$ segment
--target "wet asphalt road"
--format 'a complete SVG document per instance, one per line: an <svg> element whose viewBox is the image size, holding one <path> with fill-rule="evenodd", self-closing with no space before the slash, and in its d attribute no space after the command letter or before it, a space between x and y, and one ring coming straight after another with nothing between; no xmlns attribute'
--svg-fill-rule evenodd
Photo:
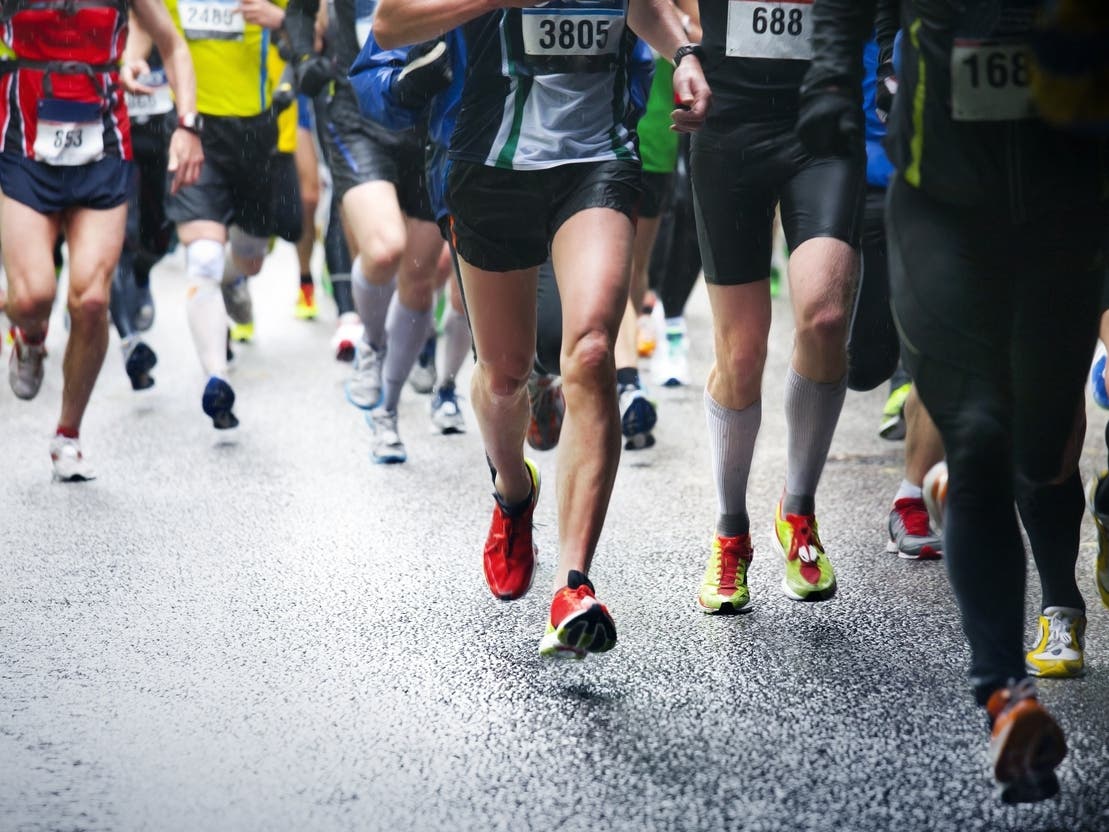
<svg viewBox="0 0 1109 832"><path fill-rule="evenodd" d="M1061 769L1062 797L1046 804L1008 809L995 800L986 769L986 728L963 680L967 654L942 564L905 562L884 552L886 510L900 477L900 447L875 435L884 392L849 396L818 501L823 536L839 575L840 593L827 604L794 604L779 593L780 557L771 543L773 506L783 479L782 381L790 340L788 304L777 300L763 424L749 496L757 548L751 579L755 610L741 617L709 618L696 611L695 598L715 516L699 387L654 391L662 408L655 449L625 454L592 578L617 621L620 642L615 652L580 663L548 663L536 654L546 615L556 546L553 487L536 510L542 568L531 595L511 605L490 598L479 569L491 491L475 429L454 438L430 434L426 398L406 392L400 418L410 462L386 469L368 461L369 430L340 392L347 369L330 358L331 306L312 324L292 319L296 266L283 248L254 283L258 325L255 343L236 349L239 431L217 434L200 411L201 376L184 320L181 260L171 258L155 272L159 314L149 340L160 356L154 390L131 393L114 340L82 434L100 479L85 485L52 484L46 445L58 412L64 328L54 325L45 388L31 404L0 388L4 486L0 501L0 830L710 830L1068 830L1109 830L1109 613L1098 604L1093 582L1094 536L1087 520L1079 566L1090 609L1086 678L1042 685L1042 695L1067 730L1071 752ZM700 289L690 307L695 377L703 383L709 355L707 304ZM1083 470L1088 475L1102 461L1103 414L1093 411ZM556 454L535 454L551 484ZM1039 599L1033 578L1028 630Z"/></svg>

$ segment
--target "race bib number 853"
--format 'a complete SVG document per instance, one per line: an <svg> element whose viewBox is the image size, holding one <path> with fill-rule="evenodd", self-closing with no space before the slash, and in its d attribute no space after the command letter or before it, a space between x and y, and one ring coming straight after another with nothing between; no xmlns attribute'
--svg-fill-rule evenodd
<svg viewBox="0 0 1109 832"><path fill-rule="evenodd" d="M734 57L797 60L811 60L812 0L785 0L781 3L770 0L729 0L727 25L726 56Z"/></svg>
<svg viewBox="0 0 1109 832"><path fill-rule="evenodd" d="M103 126L100 104L49 99L40 99L37 106L36 136L33 148L35 160L53 166L80 166L96 161L104 157Z"/></svg>

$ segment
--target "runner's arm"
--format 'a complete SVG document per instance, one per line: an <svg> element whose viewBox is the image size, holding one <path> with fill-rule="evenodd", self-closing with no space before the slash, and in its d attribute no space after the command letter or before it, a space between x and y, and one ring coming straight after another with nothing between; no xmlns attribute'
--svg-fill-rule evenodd
<svg viewBox="0 0 1109 832"><path fill-rule="evenodd" d="M421 42L444 36L449 31L481 15L507 8L530 8L538 5L544 0L381 0L375 12L374 29L379 44L382 48L389 49Z"/></svg>
<svg viewBox="0 0 1109 832"><path fill-rule="evenodd" d="M162 0L133 0L132 7L137 23L150 37L159 50L174 97L178 115L197 113L196 80L192 60L185 41L175 27L168 11ZM203 157L200 136L178 126L171 137L168 170L175 173L170 193L175 193L182 187L192 184L199 178Z"/></svg>
<svg viewBox="0 0 1109 832"><path fill-rule="evenodd" d="M663 56L673 56L680 46L689 44L690 40L683 28L679 12L670 0L629 0L628 13L628 24L633 31ZM695 131L702 126L708 114L712 99L711 92L697 56L690 53L675 68L673 79L675 96L682 106L672 112L673 128L681 133Z"/></svg>

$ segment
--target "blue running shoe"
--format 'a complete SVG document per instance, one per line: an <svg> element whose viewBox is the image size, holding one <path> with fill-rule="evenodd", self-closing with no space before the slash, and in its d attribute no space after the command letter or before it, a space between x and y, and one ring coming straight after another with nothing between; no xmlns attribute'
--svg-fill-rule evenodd
<svg viewBox="0 0 1109 832"><path fill-rule="evenodd" d="M237 427L239 422L232 412L235 399L234 391L228 383L222 379L214 376L209 379L202 397L202 407L204 411L212 420L214 427L220 431Z"/></svg>
<svg viewBox="0 0 1109 832"><path fill-rule="evenodd" d="M654 445L655 441L651 432L657 421L657 410L655 405L649 400L640 387L630 384L622 387L619 393L619 406L622 432L625 438L625 450L635 450L648 448Z"/></svg>
<svg viewBox="0 0 1109 832"><path fill-rule="evenodd" d="M1106 387L1105 380L1106 355L1102 354L1095 362L1091 371L1091 391L1093 400L1100 408L1109 410L1109 392Z"/></svg>

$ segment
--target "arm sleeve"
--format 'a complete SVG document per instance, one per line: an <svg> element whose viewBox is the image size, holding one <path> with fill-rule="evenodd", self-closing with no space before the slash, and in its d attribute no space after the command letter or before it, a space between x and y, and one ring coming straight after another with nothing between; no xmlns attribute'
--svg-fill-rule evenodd
<svg viewBox="0 0 1109 832"><path fill-rule="evenodd" d="M405 67L410 46L385 51L378 44L371 32L349 71L349 78L363 115L384 127L396 130L405 130L413 127L418 123L421 113L401 105L392 97L392 87L397 77Z"/></svg>
<svg viewBox="0 0 1109 832"><path fill-rule="evenodd" d="M286 9L285 27L293 52L293 63L313 53L315 19L319 8L319 0L289 0Z"/></svg>
<svg viewBox="0 0 1109 832"><path fill-rule="evenodd" d="M803 81L801 89L802 96L832 88L861 100L862 60L863 46L875 27L877 0L815 0L813 7L813 59ZM892 52L892 33L889 38Z"/></svg>

